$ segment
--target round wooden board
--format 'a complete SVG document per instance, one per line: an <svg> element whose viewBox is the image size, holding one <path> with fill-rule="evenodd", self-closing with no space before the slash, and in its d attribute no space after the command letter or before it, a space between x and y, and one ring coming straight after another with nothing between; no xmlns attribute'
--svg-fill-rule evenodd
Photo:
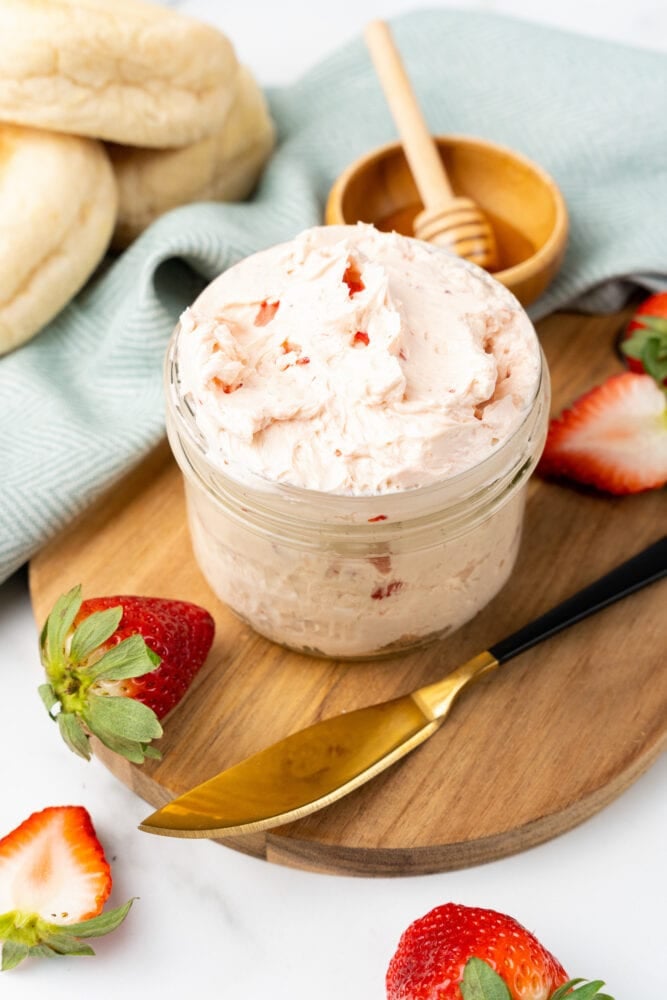
<svg viewBox="0 0 667 1000"><path fill-rule="evenodd" d="M664 582L632 596L513 661L466 693L442 728L421 747L366 786L323 811L272 832L225 840L226 845L271 861L312 870L359 875L415 874L465 867L520 851L567 830L610 802L649 766L664 746L667 729L667 674L664 670ZM534 479L531 484L522 548L511 582L473 622L440 644L409 655L373 663L341 663L298 656L258 637L215 598L198 572L190 550L180 476L164 444L133 473L35 558L30 566L33 604L40 626L56 596L80 580L86 594L142 593L189 599L210 608L216 618L217 636L212 653L184 701L167 720L162 762L136 767L116 758L98 744L96 752L113 773L155 807L264 746L320 718L392 697L434 680L658 538L664 529L665 492L613 499ZM620 366L612 345L622 319L558 315L540 324L540 334L551 365L555 410Z"/></svg>

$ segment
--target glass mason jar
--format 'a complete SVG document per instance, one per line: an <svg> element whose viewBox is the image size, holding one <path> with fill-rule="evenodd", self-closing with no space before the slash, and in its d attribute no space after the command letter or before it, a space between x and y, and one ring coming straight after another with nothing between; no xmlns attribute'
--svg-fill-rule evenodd
<svg viewBox="0 0 667 1000"><path fill-rule="evenodd" d="M505 584L512 570L520 542L527 482L542 452L549 414L549 375L543 355L537 392L521 424L493 453L469 470L425 487L374 496L351 496L319 492L268 480L231 464L222 467L210 459L188 400L178 382L178 325L171 340L166 362L167 429L171 448L184 476L190 532L196 561L214 593L243 620L268 639L306 654L339 658L366 658L394 654L449 634L477 614Z"/></svg>

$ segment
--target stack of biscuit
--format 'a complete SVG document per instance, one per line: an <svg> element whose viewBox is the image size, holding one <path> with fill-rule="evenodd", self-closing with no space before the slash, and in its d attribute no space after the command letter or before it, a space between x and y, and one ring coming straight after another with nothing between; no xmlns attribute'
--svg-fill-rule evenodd
<svg viewBox="0 0 667 1000"><path fill-rule="evenodd" d="M238 200L250 193L273 146L274 130L263 95L251 74L238 63L230 42L216 29L168 9L137 0L1 0L0 15L0 354L17 347L38 332L80 289L112 243L120 250L164 211L196 200Z"/></svg>

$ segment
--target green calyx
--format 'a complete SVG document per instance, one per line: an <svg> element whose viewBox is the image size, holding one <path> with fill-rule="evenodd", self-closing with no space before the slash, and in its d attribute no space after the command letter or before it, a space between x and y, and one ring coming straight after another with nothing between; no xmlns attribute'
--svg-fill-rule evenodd
<svg viewBox="0 0 667 1000"><path fill-rule="evenodd" d="M466 963L460 989L463 1000L512 1000L510 992L504 980L484 961L473 956ZM558 988L552 995L550 1000L564 1000L571 997L577 1000L614 1000L599 989L605 984L601 981L588 981L581 979L573 979Z"/></svg>
<svg viewBox="0 0 667 1000"><path fill-rule="evenodd" d="M628 339L622 342L620 346L622 353L628 357L641 362L645 371L654 378L660 387L664 389L664 381L667 377L667 318L641 315L636 318L636 322L641 324Z"/></svg>
<svg viewBox="0 0 667 1000"><path fill-rule="evenodd" d="M613 997L599 991L606 984L600 980L590 981L579 978L569 981L554 992L550 1000L565 1000L566 997L573 997L577 1000L607 1000L613 1000Z"/></svg>
<svg viewBox="0 0 667 1000"><path fill-rule="evenodd" d="M73 752L86 759L91 757L89 734L93 734L108 748L135 763L142 763L148 757L159 758L159 752L150 745L152 740L160 737L163 731L155 713L145 705L131 698L105 694L99 682L113 682L141 676L154 671L161 661L140 635L133 635L106 650L102 648L118 628L123 612L121 606L92 613L72 629L82 603L81 587L77 586L58 599L43 628L40 639L41 659L49 681L39 687L39 694L51 718L57 722L62 737Z"/></svg>
<svg viewBox="0 0 667 1000"><path fill-rule="evenodd" d="M94 955L94 951L83 939L103 936L114 930L123 922L134 900L130 899L123 905L91 919L74 924L64 925L52 924L33 914L24 914L16 910L0 916L0 940L2 944L2 961L0 969L6 971L16 966L27 957L48 957Z"/></svg>

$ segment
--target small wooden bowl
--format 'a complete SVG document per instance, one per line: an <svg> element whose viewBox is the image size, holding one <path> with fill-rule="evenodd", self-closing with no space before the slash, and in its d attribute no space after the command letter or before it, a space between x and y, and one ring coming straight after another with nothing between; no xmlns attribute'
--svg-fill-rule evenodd
<svg viewBox="0 0 667 1000"><path fill-rule="evenodd" d="M565 252L568 224L565 202L556 184L546 172L527 158L509 149L485 140L459 136L440 136L435 139L455 193L471 197L489 218L497 239L500 269L493 272L495 278L512 291L524 307L536 300L557 273ZM412 222L422 205L400 143L393 143L375 150L356 161L336 180L328 198L325 217L328 224L351 224L361 221L373 223L380 229L413 235Z"/></svg>

